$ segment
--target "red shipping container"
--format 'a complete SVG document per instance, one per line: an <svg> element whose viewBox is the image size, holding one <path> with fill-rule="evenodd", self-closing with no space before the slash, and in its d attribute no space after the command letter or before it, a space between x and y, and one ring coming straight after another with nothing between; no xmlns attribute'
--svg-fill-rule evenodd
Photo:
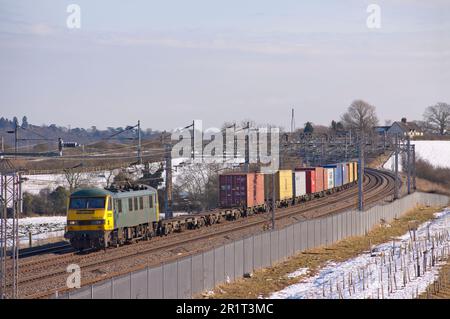
<svg viewBox="0 0 450 319"><path fill-rule="evenodd" d="M324 190L324 169L321 167L317 167L315 168L316 180L316 192L320 192Z"/></svg>
<svg viewBox="0 0 450 319"><path fill-rule="evenodd" d="M311 171L306 171L306 193L309 194L314 193L316 192L316 188L315 179L316 179L314 170L309 170Z"/></svg>
<svg viewBox="0 0 450 319"><path fill-rule="evenodd" d="M315 193L316 191L316 173L315 168L300 168L295 170L300 171L305 171L306 175L306 193L308 194Z"/></svg>
<svg viewBox="0 0 450 319"><path fill-rule="evenodd" d="M224 174L219 176L219 203L220 207L238 207L243 206L250 207L264 204L264 175L259 173L231 173L229 174Z"/></svg>

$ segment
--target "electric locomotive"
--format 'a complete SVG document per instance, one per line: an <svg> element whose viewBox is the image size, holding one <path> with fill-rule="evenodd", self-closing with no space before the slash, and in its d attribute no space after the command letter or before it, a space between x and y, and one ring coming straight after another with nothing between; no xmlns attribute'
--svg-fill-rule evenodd
<svg viewBox="0 0 450 319"><path fill-rule="evenodd" d="M136 185L138 186L112 187L104 189L98 188L85 188L77 190L71 194L68 206L67 223L65 238L69 239L72 246L79 250L94 248L105 248L112 245L117 246L138 239L149 239L157 233L159 225L159 212L157 190L147 185Z"/></svg>

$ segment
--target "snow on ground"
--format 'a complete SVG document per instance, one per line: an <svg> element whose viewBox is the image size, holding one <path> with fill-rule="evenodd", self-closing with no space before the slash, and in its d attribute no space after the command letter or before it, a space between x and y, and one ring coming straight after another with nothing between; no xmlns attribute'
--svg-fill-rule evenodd
<svg viewBox="0 0 450 319"><path fill-rule="evenodd" d="M300 268L295 271L287 275L287 278L296 278L304 275L308 273L309 271L309 269L307 268Z"/></svg>
<svg viewBox="0 0 450 319"><path fill-rule="evenodd" d="M174 212L173 215L173 217L176 217L184 215L188 215L190 213L184 212ZM160 217L161 219L165 219L165 213L160 213Z"/></svg>
<svg viewBox="0 0 450 319"><path fill-rule="evenodd" d="M432 165L437 166L443 167L450 168L450 141L428 140L424 141L411 141L411 144L415 145L416 151L416 156L431 163ZM383 167L387 169L394 170L395 164L393 154ZM402 168L401 161L399 158L399 170L403 169Z"/></svg>
<svg viewBox="0 0 450 319"><path fill-rule="evenodd" d="M393 241L375 246L371 251L340 263L331 262L320 269L317 275L307 278L296 284L289 286L282 290L272 294L269 298L280 299L362 299L370 298L375 299L381 298L386 299L409 299L425 291L427 286L434 281L440 268L444 264L450 253L450 208L440 213L434 214L436 218L421 225L416 232L416 241L413 234L407 233ZM303 267L297 271L304 272ZM420 276L416 275L419 268Z"/></svg>
<svg viewBox="0 0 450 319"><path fill-rule="evenodd" d="M23 184L23 191L34 194L38 194L40 190L47 188L53 190L59 186L69 188L69 185L64 174L40 174L38 175L24 175L23 177L27 179ZM113 180L114 176L118 174L120 170L115 168L114 170L96 171L81 173L80 183L102 188L107 186L107 181L109 177L110 182ZM142 177L142 173L143 165L135 165L137 166L127 168L126 170L137 178ZM159 166L159 163L153 163L155 167Z"/></svg>
<svg viewBox="0 0 450 319"><path fill-rule="evenodd" d="M66 216L47 216L43 217L33 217L23 218L19 219L19 235L20 243L29 243L29 234L31 231L33 242L39 241L44 239L63 236L66 224ZM9 233L12 227L12 219L8 219L7 227Z"/></svg>
<svg viewBox="0 0 450 319"><path fill-rule="evenodd" d="M29 179L23 183L23 191L33 194L38 194L40 190L47 188L53 190L59 186L62 186L69 189L69 184L68 184L64 175L62 174L44 174L40 175L26 175L23 177ZM106 181L105 174L106 173L102 172L83 173L81 180L88 182L91 185L97 187L106 187Z"/></svg>

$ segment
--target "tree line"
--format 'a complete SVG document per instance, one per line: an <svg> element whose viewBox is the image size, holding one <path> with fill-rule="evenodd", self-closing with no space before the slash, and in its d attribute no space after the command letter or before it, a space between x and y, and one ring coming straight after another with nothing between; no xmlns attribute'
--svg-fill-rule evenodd
<svg viewBox="0 0 450 319"><path fill-rule="evenodd" d="M12 120L4 117L0 117L0 134L4 139L5 149L11 149L14 144L14 134L7 133L17 128L20 139L29 140L26 144L41 145L50 145L52 140L54 145L60 137L66 141L73 141L81 144L85 144L107 139L111 136L123 131L127 127L108 127L104 130L99 129L95 126L92 126L88 129L75 127L75 128L60 126L55 124L45 125L47 124L38 125L30 124L28 120L27 116L23 116L21 122L15 115ZM159 135L160 133L149 128L145 130L141 130L141 139L149 139ZM116 137L125 139L125 141L136 135L131 132L125 132ZM39 141L40 137L43 140ZM40 149L35 151L42 151Z"/></svg>
<svg viewBox="0 0 450 319"><path fill-rule="evenodd" d="M70 194L69 190L68 190L62 186L58 186L55 190L51 191L48 187L40 190L39 194L32 194L24 191L23 198L23 213L25 216L40 215L53 216L62 215L66 215L67 204Z"/></svg>
<svg viewBox="0 0 450 319"><path fill-rule="evenodd" d="M321 129L321 133L325 132L327 133L332 132L336 133L349 130L353 131L370 132L374 127L379 125L379 120L376 114L376 107L363 100L354 100L341 117L339 121L332 120L330 127L325 127L317 126ZM450 107L449 103L439 102L434 105L428 106L423 113L423 119L412 121L416 124L426 133L438 135L442 136L450 134ZM304 124L303 133L308 133L310 134L316 131L316 127L313 123L308 121ZM386 126L393 121L387 121Z"/></svg>

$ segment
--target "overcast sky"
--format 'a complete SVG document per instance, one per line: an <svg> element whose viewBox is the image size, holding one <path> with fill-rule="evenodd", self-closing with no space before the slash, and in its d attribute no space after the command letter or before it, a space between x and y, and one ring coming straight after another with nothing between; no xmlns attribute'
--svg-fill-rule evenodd
<svg viewBox="0 0 450 319"><path fill-rule="evenodd" d="M219 126L225 121L248 119L290 127L290 108L295 107L297 127L308 121L326 125L340 116L354 99L363 99L376 106L382 125L385 119L397 120L404 116L410 119L421 119L424 108L439 101L450 102L450 0L388 0L384 1L338 0L333 1L265 0L162 0L158 1L82 0L0 0L0 115L8 117L28 115L29 122L87 127L94 125L100 128L123 126L141 121L144 128L169 129L187 125L193 119L202 119L204 127ZM67 5L77 3L81 9L81 29L70 29L66 27ZM367 5L377 3L381 8L381 29L367 29Z"/></svg>

